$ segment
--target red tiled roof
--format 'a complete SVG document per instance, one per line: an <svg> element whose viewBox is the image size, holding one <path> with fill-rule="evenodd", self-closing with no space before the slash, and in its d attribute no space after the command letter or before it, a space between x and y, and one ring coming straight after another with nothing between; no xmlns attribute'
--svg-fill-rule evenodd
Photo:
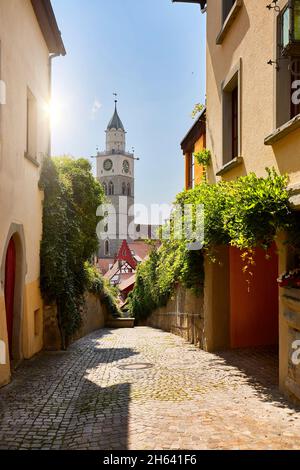
<svg viewBox="0 0 300 470"><path fill-rule="evenodd" d="M123 281L119 286L119 290L122 291L126 290L129 287L135 283L135 281L136 275L134 274L126 280Z"/></svg>
<svg viewBox="0 0 300 470"><path fill-rule="evenodd" d="M115 262L115 263L111 269L107 272L106 272L104 276L105 278L110 280L110 278L111 280L113 276L114 277L119 270L120 269L119 262Z"/></svg>
<svg viewBox="0 0 300 470"><path fill-rule="evenodd" d="M128 243L130 250L134 252L134 256L137 255L140 259L144 260L149 254L151 250L151 246L145 242L143 241L138 241L134 242Z"/></svg>
<svg viewBox="0 0 300 470"><path fill-rule="evenodd" d="M104 275L109 271L110 267L110 265L114 265L114 260L113 258L111 259L98 259L98 263L99 269L100 269L102 274Z"/></svg>

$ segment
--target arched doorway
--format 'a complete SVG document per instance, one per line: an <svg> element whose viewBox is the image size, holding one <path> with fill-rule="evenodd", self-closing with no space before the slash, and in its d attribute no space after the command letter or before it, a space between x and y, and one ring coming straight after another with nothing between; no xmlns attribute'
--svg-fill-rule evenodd
<svg viewBox="0 0 300 470"><path fill-rule="evenodd" d="M8 245L7 249L5 265L5 301L6 311L7 327L9 350L10 354L10 358L12 358L13 331L14 317L14 306L15 292L16 270L16 247L13 238L11 238Z"/></svg>
<svg viewBox="0 0 300 470"><path fill-rule="evenodd" d="M8 342L10 354L10 358L13 359L13 366L16 367L23 358L23 325L24 303L24 290L27 267L26 260L26 248L23 226L18 224L13 223L10 227L7 236L3 252L2 260L0 268L0 281L4 288L4 293L6 309L7 324Z"/></svg>

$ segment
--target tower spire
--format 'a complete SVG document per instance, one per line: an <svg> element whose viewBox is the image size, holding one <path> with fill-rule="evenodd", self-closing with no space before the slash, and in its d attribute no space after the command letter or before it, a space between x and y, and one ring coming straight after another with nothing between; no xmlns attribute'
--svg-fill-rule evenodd
<svg viewBox="0 0 300 470"><path fill-rule="evenodd" d="M117 93L113 93L113 95L115 98L115 110L117 110L117 106L118 98L117 100L118 94Z"/></svg>
<svg viewBox="0 0 300 470"><path fill-rule="evenodd" d="M115 107L114 114L111 120L108 125L107 130L115 129L116 130L122 130L124 133L125 131L125 130L121 120L118 114L117 107L118 100L117 99L117 93L113 93L113 95L115 98Z"/></svg>

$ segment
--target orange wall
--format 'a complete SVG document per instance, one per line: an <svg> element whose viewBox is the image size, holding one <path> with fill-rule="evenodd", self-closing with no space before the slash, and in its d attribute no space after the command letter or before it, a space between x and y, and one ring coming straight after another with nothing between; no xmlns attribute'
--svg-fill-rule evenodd
<svg viewBox="0 0 300 470"><path fill-rule="evenodd" d="M202 165L199 165L195 160L195 184L200 184L203 178L204 169ZM204 149L205 147L205 135L202 135L195 145L194 152L197 153Z"/></svg>
<svg viewBox="0 0 300 470"><path fill-rule="evenodd" d="M268 260L266 258L266 252L261 249L257 249L255 258L256 264L252 270L254 275L250 285L250 292L248 292L248 285L246 281L246 275L242 272L243 264L241 257L241 251L230 246L230 312L231 347L234 348L278 344L278 286L276 280L278 276L278 258L275 243L268 252L272 257Z"/></svg>
<svg viewBox="0 0 300 470"><path fill-rule="evenodd" d="M192 153L186 153L185 156L185 190L189 189L189 168L192 157ZM196 160L195 161L195 166L194 171L195 183L196 185L201 183L203 176L203 166L198 164ZM195 144L193 153L195 153L199 152L205 148L205 135L204 135L200 137L200 138Z"/></svg>

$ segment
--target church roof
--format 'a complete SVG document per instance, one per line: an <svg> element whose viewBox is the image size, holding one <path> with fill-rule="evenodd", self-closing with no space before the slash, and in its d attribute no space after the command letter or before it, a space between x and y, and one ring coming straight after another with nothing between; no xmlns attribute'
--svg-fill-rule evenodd
<svg viewBox="0 0 300 470"><path fill-rule="evenodd" d="M115 109L114 114L111 120L108 125L107 130L116 129L118 130L119 129L123 130L125 133L125 130L122 122L118 114L117 110L117 106L115 103Z"/></svg>

